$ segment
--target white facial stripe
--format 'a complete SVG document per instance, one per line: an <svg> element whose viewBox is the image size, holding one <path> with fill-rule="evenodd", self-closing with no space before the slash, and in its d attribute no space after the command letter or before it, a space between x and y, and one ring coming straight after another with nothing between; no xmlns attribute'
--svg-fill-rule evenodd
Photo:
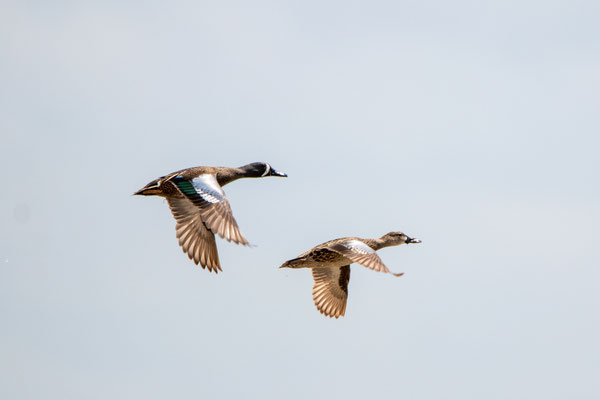
<svg viewBox="0 0 600 400"><path fill-rule="evenodd" d="M269 174L271 170L271 167L267 162L265 172L260 176L263 177Z"/></svg>

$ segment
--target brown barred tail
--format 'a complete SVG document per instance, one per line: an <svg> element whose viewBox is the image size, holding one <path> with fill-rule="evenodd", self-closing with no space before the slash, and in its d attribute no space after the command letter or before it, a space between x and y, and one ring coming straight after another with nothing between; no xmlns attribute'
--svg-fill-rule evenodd
<svg viewBox="0 0 600 400"><path fill-rule="evenodd" d="M159 195L162 193L158 180L156 180L151 182L141 189L134 193L134 195L142 195L146 196Z"/></svg>
<svg viewBox="0 0 600 400"><path fill-rule="evenodd" d="M303 263L303 258L297 258L286 261L278 268L301 268Z"/></svg>

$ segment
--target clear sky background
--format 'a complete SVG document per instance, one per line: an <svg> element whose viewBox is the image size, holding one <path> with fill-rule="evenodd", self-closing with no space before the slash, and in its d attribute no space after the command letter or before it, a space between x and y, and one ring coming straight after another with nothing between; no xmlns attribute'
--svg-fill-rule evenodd
<svg viewBox="0 0 600 400"><path fill-rule="evenodd" d="M596 1L498 1L370 1L136 2L4 1L0 7L0 165L3 172L0 216L0 399L307 399L600 399L600 253L597 234L600 223L600 4ZM290 177L238 181L225 188L241 230L256 247L248 248L217 240L223 272L213 275L191 263L178 246L172 217L163 199L130 196L150 180L178 169L200 165L238 166L256 161L267 161ZM311 299L312 278L309 270L278 270L278 265L321 242L343 236L377 237L394 229L422 239L423 244L383 249L379 254L391 270L406 273L401 279L353 265L346 317L334 321L319 314Z"/></svg>

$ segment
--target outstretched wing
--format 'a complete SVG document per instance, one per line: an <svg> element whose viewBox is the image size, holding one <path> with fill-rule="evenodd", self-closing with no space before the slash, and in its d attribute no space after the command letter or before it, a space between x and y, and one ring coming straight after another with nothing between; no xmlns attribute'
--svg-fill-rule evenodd
<svg viewBox="0 0 600 400"><path fill-rule="evenodd" d="M176 221L176 235L183 250L196 264L200 264L204 268L208 268L209 271L217 273L221 270L218 255L214 234L206 228L202 220L198 207L193 204L190 200L184 197L179 198L169 197L167 200L172 213Z"/></svg>
<svg viewBox="0 0 600 400"><path fill-rule="evenodd" d="M318 267L312 268L314 283L312 294L314 302L318 310L323 314L329 317L335 317L344 316L347 302L348 292L348 285L350 277L350 265L339 267Z"/></svg>
<svg viewBox="0 0 600 400"><path fill-rule="evenodd" d="M221 187L218 183L215 176L211 174L204 174L190 180L184 178L179 176L172 178L172 181L186 198L198 208L202 220L208 229L219 235L222 238L240 244L247 245L248 241L242 235L232 213L230 205Z"/></svg>
<svg viewBox="0 0 600 400"><path fill-rule="evenodd" d="M391 272L385 265L373 249L361 241L355 239L337 243L327 246L327 248L340 254L354 262L376 271L381 272L390 273L396 276L401 276L403 273L396 274Z"/></svg>

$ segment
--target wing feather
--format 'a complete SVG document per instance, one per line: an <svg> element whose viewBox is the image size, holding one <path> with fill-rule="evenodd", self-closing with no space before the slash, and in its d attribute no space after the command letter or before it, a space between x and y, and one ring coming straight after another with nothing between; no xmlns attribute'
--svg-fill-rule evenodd
<svg viewBox="0 0 600 400"><path fill-rule="evenodd" d="M329 317L333 317L337 318L345 315L348 292L348 284L350 277L350 265L339 267L318 267L312 268L312 272L314 281L313 292L313 300L318 310L323 314Z"/></svg>
<svg viewBox="0 0 600 400"><path fill-rule="evenodd" d="M202 220L208 229L219 235L223 239L234 242L239 244L248 245L248 241L243 236L240 231L232 212L231 207L221 187L217 181L215 175L209 174L203 174L191 180L178 176L173 177L172 181L182 194L194 205L198 208Z"/></svg>
<svg viewBox="0 0 600 400"><path fill-rule="evenodd" d="M183 250L194 263L215 273L221 271L215 239L214 234L207 228L203 222L198 208L188 198L176 198L172 197L167 199L171 211L176 221L176 235Z"/></svg>
<svg viewBox="0 0 600 400"><path fill-rule="evenodd" d="M373 249L366 244L359 240L354 239L336 243L327 246L328 249L336 252L344 256L352 261L375 271L380 272L390 273L396 276L401 276L402 273L399 274L391 272L385 265L381 259Z"/></svg>

